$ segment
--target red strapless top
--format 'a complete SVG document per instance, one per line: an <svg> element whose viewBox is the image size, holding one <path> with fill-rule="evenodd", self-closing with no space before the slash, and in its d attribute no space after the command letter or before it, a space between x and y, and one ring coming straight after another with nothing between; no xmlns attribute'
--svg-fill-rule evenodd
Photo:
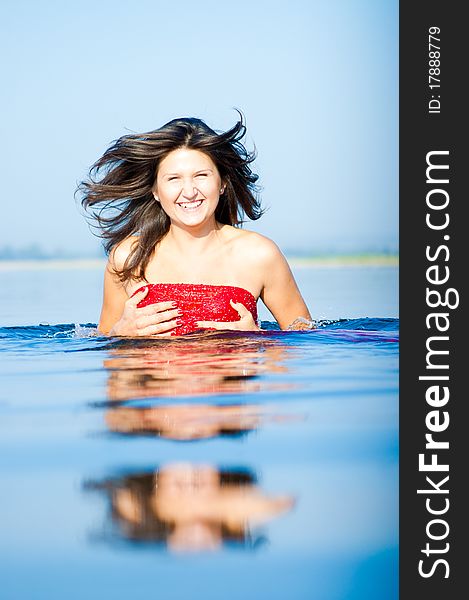
<svg viewBox="0 0 469 600"><path fill-rule="evenodd" d="M168 301L177 301L177 306L183 313L180 319L183 323L172 331L172 335L181 335L198 330L197 321L207 321L230 322L240 320L239 313L230 305L230 301L241 303L250 311L256 323L258 320L256 299L250 292L242 288L233 286L196 284L148 284L135 291L133 295L148 286L149 291L146 297L137 306L142 307L159 302Z"/></svg>

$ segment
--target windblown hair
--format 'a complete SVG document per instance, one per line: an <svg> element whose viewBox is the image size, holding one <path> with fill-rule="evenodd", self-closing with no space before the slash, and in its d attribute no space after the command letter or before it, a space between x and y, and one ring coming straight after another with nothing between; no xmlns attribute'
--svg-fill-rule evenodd
<svg viewBox="0 0 469 600"><path fill-rule="evenodd" d="M259 190L256 184L258 177L249 166L255 159L256 153L247 151L241 141L246 132L242 113L238 112L240 119L232 128L225 132L217 133L198 118L181 118L172 120L159 129L141 134L125 135L115 141L89 171L89 178L81 183L76 191L82 194L82 206L92 214L107 253L129 236L137 235L136 241L122 269L115 272L123 283L129 280L145 280L145 270L156 246L169 230L171 221L155 198L152 191L160 162L172 151L181 148L195 149L203 152L211 158L217 167L225 187L215 213L215 218L219 223L237 226L243 223L244 214L251 220L257 220L263 213L257 194Z"/></svg>

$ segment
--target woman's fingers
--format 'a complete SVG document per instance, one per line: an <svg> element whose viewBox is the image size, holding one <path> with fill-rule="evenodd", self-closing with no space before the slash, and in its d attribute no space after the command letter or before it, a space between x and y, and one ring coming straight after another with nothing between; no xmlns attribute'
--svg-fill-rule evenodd
<svg viewBox="0 0 469 600"><path fill-rule="evenodd" d="M165 301L138 308L138 304L147 296L149 290L148 285L126 300L124 311L120 319L111 330L113 335L129 337L138 336L169 335L172 330L180 324L178 318L182 315L181 311L177 309L177 303L174 301Z"/></svg>
<svg viewBox="0 0 469 600"><path fill-rule="evenodd" d="M178 319L181 315L180 309L174 309L172 310L167 310L163 312L159 312L151 314L141 315L137 317L136 322L136 327L139 329L143 329L146 327L169 321L174 319Z"/></svg>
<svg viewBox="0 0 469 600"><path fill-rule="evenodd" d="M177 302L171 301L164 301L166 302L161 302L149 305L141 308L136 308L140 315L151 315L168 310L175 309L177 308Z"/></svg>
<svg viewBox="0 0 469 600"><path fill-rule="evenodd" d="M197 327L206 329L210 328L218 330L237 330L244 331L259 330L250 311L241 303L236 303L232 300L229 301L231 305L238 313L241 318L237 321L229 322L207 321L201 321L197 322Z"/></svg>
<svg viewBox="0 0 469 600"><path fill-rule="evenodd" d="M143 314L152 314L163 311L173 309L177 307L177 302L173 301L165 301L151 304L145 307L138 308L138 304L146 297L149 291L149 287L145 287L134 295L127 299L126 304L127 306L136 308L140 311L144 311Z"/></svg>
<svg viewBox="0 0 469 600"><path fill-rule="evenodd" d="M178 326L178 319L173 320L151 325L138 330L138 336L152 336L156 335L163 336L167 336L171 335L172 330Z"/></svg>
<svg viewBox="0 0 469 600"><path fill-rule="evenodd" d="M236 303L232 300L230 300L230 303L233 308L237 311L241 319L245 318L246 317L252 317L252 316L249 310L241 303Z"/></svg>
<svg viewBox="0 0 469 600"><path fill-rule="evenodd" d="M147 295L150 288L146 287L134 295L127 299L126 304L127 306L136 307L137 307L138 303L144 299Z"/></svg>
<svg viewBox="0 0 469 600"><path fill-rule="evenodd" d="M172 330L181 324L182 311L177 308L177 301L165 301L138 308L138 304L147 296L149 287L146 287L127 300L124 322L125 327L119 327L122 331L121 335L155 336L166 336L171 334ZM204 329L250 331L259 330L251 313L243 304L230 300L231 307L239 314L239 320L230 322L212 321L197 321L197 327Z"/></svg>

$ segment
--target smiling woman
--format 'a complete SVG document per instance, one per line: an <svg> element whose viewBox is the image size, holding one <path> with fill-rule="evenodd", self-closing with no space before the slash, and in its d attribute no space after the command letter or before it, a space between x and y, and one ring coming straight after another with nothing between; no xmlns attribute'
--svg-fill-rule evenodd
<svg viewBox="0 0 469 600"><path fill-rule="evenodd" d="M79 188L83 195L82 203L85 209L92 208L109 256L104 279L104 294L99 329L103 333L121 336L170 336L202 329L258 330L256 303L260 297L282 328L312 326L311 318L286 260L276 245L266 237L240 229L244 217L254 220L261 216L262 210L257 195L256 176L249 167L256 155L248 152L241 142L246 130L241 116L233 129L218 134L198 118L174 119L156 131L125 136L117 140L91 168L90 177Z"/></svg>
<svg viewBox="0 0 469 600"><path fill-rule="evenodd" d="M172 152L161 161L153 189L153 193L156 201L160 202L163 209L173 223L180 223L195 224L203 218L205 213L214 214L218 204L219 198L224 192L224 186L217 168L209 156L200 151L182 148Z"/></svg>

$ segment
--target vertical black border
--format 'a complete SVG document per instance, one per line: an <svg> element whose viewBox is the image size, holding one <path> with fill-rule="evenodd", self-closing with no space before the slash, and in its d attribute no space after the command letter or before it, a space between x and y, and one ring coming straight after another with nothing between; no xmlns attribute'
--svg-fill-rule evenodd
<svg viewBox="0 0 469 600"><path fill-rule="evenodd" d="M460 487L464 450L458 434L464 423L461 409L467 400L463 380L465 354L464 331L464 316L466 301L467 256L465 224L463 214L468 194L463 191L465 145L462 138L467 121L463 106L467 67L463 60L465 44L468 36L462 13L462 3L429 0L425 2L400 2L400 102L400 184L400 312L401 334L400 369L400 598L451 599L460 597L465 588L461 553L462 541L461 523L456 520L458 508L464 501ZM424 419L431 408L424 397L429 381L419 381L419 376L426 374L426 343L429 336L436 333L427 329L426 316L433 311L426 303L426 271L430 264L426 256L426 247L437 248L439 244L447 244L450 254L445 262L446 252L442 252L437 262L450 268L450 278L446 286L458 289L460 302L456 309L434 309L449 312L450 326L447 333L449 354L440 361L448 363L450 399L444 410L449 412L450 426L437 439L449 441L449 449L439 451L438 462L449 463L449 473L433 473L435 482L449 474L448 495L432 495L436 503L446 497L450 500L449 511L443 516L449 524L448 537L440 542L427 539L426 526L433 517L426 511L426 495L416 493L418 489L427 488L425 477L433 474L419 472L418 457L425 449L427 427ZM432 231L426 224L426 196L430 188L426 180L427 152L448 149L449 183L444 186L450 197L448 209L450 222L446 231ZM428 35L430 27L440 27L441 49L441 90L429 90L429 74ZM446 567L440 564L431 577L424 578L418 572L419 560L425 559L425 571L439 558L447 559L449 566L449 577L445 579ZM421 551L428 542L440 548L448 541L448 552L427 558ZM441 113L429 113L428 103L433 93L441 102ZM449 240L443 240L444 234L449 235Z"/></svg>

